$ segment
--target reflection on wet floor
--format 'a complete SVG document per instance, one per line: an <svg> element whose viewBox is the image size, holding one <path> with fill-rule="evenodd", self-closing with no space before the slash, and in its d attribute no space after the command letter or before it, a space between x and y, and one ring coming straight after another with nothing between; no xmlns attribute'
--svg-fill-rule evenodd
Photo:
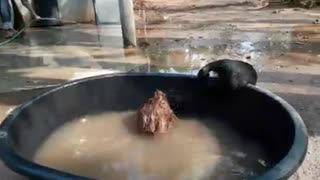
<svg viewBox="0 0 320 180"><path fill-rule="evenodd" d="M188 10L166 11L163 5L161 11L152 7L137 8L136 13L137 29L140 49L122 49L121 29L119 25L112 25L98 26L81 24L41 29L30 29L24 37L6 46L0 48L0 78L1 82L6 82L7 86L0 85L0 92L23 88L61 83L71 79L75 79L101 73L128 72L195 73L199 68L210 61L218 59L229 58L246 61L253 64L260 72L275 65L281 67L319 65L320 26L313 23L320 15L319 11L288 8L268 9L259 11L253 10L248 11L247 7L234 6L222 8L220 0L216 2L220 8L212 8L208 2L199 1L196 6L209 8L192 8Z"/></svg>
<svg viewBox="0 0 320 180"><path fill-rule="evenodd" d="M194 8L190 10L165 11L165 8L160 11L153 8L136 8L136 17L139 48L127 49L122 49L121 29L119 25L111 25L97 26L86 24L80 24L49 28L36 28L28 30L25 36L5 46L0 48L0 92L59 84L67 81L100 74L119 72L148 72L196 74L199 68L211 61L218 59L228 58L246 61L254 65L260 73L262 84L269 83L271 89L276 86L263 80L274 78L287 86L294 82L301 81L297 77L287 80L285 76L274 77L274 72L282 72L288 74L311 74L315 76L308 85L317 86L312 92L317 90L319 81L314 80L320 74L317 69L320 65L320 26L314 23L320 16L319 11L288 8L269 9L258 11L252 10L248 11L242 7L235 6L222 8ZM207 6L207 2L199 1L198 3Z"/></svg>

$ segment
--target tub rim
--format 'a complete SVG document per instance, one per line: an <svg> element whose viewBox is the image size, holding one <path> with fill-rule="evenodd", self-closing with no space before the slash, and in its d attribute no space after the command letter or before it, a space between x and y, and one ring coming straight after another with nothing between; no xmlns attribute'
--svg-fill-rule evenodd
<svg viewBox="0 0 320 180"><path fill-rule="evenodd" d="M31 99L15 108L12 112L9 113L0 126L0 158L8 168L26 177L35 177L45 179L78 180L91 180L90 178L86 178L57 170L32 162L18 155L10 144L8 136L9 132L8 131L9 128L21 111L31 105L40 98L43 98L52 93L73 85L93 80L106 78L135 76L136 77L143 77L147 76L152 77L174 77L189 78L193 79L198 77L194 75L184 74L177 74L169 73L171 74L155 73L115 73L111 74L107 74L88 77L67 82L62 84L57 87ZM250 85L246 87L259 93L263 94L279 103L282 108L286 111L291 118L295 129L295 134L293 143L287 155L269 170L257 177L248 179L252 180L265 180L286 179L290 177L298 168L301 165L305 158L308 146L308 136L307 129L302 118L296 110L286 101L277 95L269 91L258 86Z"/></svg>

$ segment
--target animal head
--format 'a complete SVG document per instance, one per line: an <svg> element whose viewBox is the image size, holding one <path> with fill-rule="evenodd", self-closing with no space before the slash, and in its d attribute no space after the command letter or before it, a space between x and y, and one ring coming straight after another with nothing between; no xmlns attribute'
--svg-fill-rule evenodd
<svg viewBox="0 0 320 180"><path fill-rule="evenodd" d="M218 60L210 63L206 65L199 71L198 76L200 78L208 78L211 71L217 74L218 76L219 86L227 90L235 90L243 87L249 84L256 85L257 79L257 73L254 68L253 66L248 63L242 61L234 60L225 59L221 60Z"/></svg>

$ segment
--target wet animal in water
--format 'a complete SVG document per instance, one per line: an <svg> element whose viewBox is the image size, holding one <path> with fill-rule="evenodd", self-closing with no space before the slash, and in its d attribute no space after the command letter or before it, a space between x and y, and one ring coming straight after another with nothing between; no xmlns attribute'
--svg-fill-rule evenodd
<svg viewBox="0 0 320 180"><path fill-rule="evenodd" d="M241 61L225 59L221 59L223 60L218 60L210 63L204 66L198 73L198 77L204 79L208 78L211 71L217 74L218 78L218 86L220 90L229 92L232 91L237 90L248 85L249 84L256 85L257 79L258 79L256 70L255 70L253 66L248 63Z"/></svg>

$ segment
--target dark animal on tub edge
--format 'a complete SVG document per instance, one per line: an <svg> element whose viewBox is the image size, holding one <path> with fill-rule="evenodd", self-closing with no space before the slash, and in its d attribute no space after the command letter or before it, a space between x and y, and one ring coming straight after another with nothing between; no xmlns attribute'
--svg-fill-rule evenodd
<svg viewBox="0 0 320 180"><path fill-rule="evenodd" d="M283 3L290 4L300 7L309 9L312 8L316 7L318 5L316 4L320 2L319 0L282 0Z"/></svg>
<svg viewBox="0 0 320 180"><path fill-rule="evenodd" d="M256 70L255 70L253 66L248 63L241 61L225 59L221 59L223 60L219 60L209 63L202 68L198 73L198 77L204 79L208 78L211 71L217 74L218 76L218 81L219 85L218 87L223 91L233 91L245 86L249 84L256 85L257 79L258 79Z"/></svg>

